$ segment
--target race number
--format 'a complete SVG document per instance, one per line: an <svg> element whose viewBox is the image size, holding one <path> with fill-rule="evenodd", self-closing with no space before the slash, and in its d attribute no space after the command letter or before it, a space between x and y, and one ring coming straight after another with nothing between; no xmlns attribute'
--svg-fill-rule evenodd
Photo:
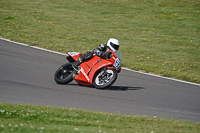
<svg viewBox="0 0 200 133"><path fill-rule="evenodd" d="M68 52L69 55L73 57L74 56L78 55L80 53L78 52Z"/></svg>
<svg viewBox="0 0 200 133"><path fill-rule="evenodd" d="M119 70L121 66L121 61L117 58L115 61L114 66L116 69L117 70Z"/></svg>

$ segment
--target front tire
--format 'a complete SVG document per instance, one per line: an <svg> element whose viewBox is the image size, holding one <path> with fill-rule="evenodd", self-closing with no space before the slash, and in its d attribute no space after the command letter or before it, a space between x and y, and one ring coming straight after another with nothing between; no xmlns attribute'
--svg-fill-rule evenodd
<svg viewBox="0 0 200 133"><path fill-rule="evenodd" d="M57 84L66 84L72 81L73 79L74 70L72 66L72 63L67 63L58 68L54 75L54 79Z"/></svg>
<svg viewBox="0 0 200 133"><path fill-rule="evenodd" d="M104 72L106 73L102 75L103 72L98 73L94 78L94 87L98 89L104 89L109 87L116 81L117 77L117 73L115 69L108 69Z"/></svg>

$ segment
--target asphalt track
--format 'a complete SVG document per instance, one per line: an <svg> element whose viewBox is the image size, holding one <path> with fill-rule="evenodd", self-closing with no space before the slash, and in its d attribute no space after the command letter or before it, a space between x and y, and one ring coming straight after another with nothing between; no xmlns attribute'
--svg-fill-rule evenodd
<svg viewBox="0 0 200 133"><path fill-rule="evenodd" d="M185 120L200 123L200 84L193 84L157 77L123 69L122 70L113 86L105 90L99 90L92 87L80 86L74 81L67 85L59 85L54 82L53 76L57 68L66 62L65 56L61 54L58 54L33 48L28 46L24 46L3 40L0 40L0 102L16 103L63 107L71 107L97 111L102 112L116 113L130 115L143 115L153 117L178 119L179 120Z"/></svg>

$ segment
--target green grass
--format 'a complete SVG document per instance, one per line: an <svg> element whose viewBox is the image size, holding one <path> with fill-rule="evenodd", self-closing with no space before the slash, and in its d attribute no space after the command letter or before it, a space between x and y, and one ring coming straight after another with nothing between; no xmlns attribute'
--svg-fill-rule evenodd
<svg viewBox="0 0 200 133"><path fill-rule="evenodd" d="M106 43L109 38L117 38L121 44L120 50L123 55L122 66L137 70L141 70L158 74L164 76L176 78L193 82L200 83L200 9L200 0L114 0L75 0L17 0L0 0L0 36L19 42L26 43L30 45L41 47L65 53L69 51L77 51L84 52L88 50L91 50L102 43Z"/></svg>
<svg viewBox="0 0 200 133"><path fill-rule="evenodd" d="M131 133L135 132L144 133L165 133L180 132L185 133L183 132L200 133L200 123L195 123L170 119L154 118L142 116L129 116L116 114L112 114L100 112L99 113L91 111L77 109L71 108L59 108L44 106L24 105L16 104L0 103L0 132L3 133L13 132L18 133L38 132L49 133L64 133L68 132L73 133L113 133L111 132L118 133Z"/></svg>

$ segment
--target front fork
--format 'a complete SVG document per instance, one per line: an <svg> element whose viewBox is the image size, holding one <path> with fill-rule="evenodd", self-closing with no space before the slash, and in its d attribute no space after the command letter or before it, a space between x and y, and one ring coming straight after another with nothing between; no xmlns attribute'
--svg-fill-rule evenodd
<svg viewBox="0 0 200 133"><path fill-rule="evenodd" d="M107 66L106 66L104 67L103 67L101 71L99 76L97 77L99 78L105 75L106 74Z"/></svg>

